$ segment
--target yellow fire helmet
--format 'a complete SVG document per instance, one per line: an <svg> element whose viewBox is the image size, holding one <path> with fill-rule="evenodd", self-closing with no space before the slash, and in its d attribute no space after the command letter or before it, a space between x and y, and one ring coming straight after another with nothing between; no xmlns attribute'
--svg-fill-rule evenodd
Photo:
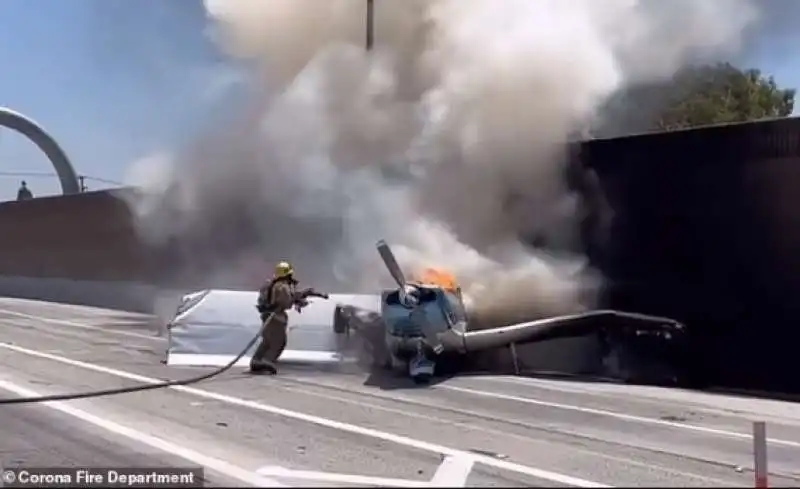
<svg viewBox="0 0 800 489"><path fill-rule="evenodd" d="M281 261L276 265L274 274L276 278L281 278L293 275L294 271L290 263L285 261Z"/></svg>

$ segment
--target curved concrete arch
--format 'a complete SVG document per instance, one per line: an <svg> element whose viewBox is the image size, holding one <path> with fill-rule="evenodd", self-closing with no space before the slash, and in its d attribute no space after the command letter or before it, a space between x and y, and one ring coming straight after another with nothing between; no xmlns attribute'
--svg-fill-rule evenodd
<svg viewBox="0 0 800 489"><path fill-rule="evenodd" d="M0 107L0 125L15 130L30 139L46 155L53 165L60 180L63 195L80 193L81 188L77 174L74 168L65 153L52 136L47 133L44 128L31 119L8 108Z"/></svg>

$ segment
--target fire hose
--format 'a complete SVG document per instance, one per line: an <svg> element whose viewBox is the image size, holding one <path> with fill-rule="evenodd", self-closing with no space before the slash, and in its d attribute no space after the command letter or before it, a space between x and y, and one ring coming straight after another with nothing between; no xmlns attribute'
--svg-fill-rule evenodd
<svg viewBox="0 0 800 489"><path fill-rule="evenodd" d="M207 373L185 379L167 380L155 384L141 385L110 389L106 389L73 393L47 395L30 397L0 398L0 404L5 405L73 400L153 390L198 383L220 375L234 366L255 344L259 340L266 325L276 313L272 312L263 323L260 329L235 358L225 365Z"/></svg>

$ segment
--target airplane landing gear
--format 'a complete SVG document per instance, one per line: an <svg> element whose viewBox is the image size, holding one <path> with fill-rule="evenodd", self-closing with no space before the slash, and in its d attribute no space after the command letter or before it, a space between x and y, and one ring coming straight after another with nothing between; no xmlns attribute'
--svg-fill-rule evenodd
<svg viewBox="0 0 800 489"><path fill-rule="evenodd" d="M350 321L345 312L342 305L337 305L334 310L333 319L333 328L334 332L338 335L344 335L349 333L350 327Z"/></svg>
<svg viewBox="0 0 800 489"><path fill-rule="evenodd" d="M422 385L428 384L434 375L436 363L429 358L425 351L424 347L420 342L415 356L409 360L408 365L409 374L415 384Z"/></svg>
<svg viewBox="0 0 800 489"><path fill-rule="evenodd" d="M415 384L420 385L427 385L429 384L432 377L431 375L423 374L418 374L420 375L413 376L412 379Z"/></svg>

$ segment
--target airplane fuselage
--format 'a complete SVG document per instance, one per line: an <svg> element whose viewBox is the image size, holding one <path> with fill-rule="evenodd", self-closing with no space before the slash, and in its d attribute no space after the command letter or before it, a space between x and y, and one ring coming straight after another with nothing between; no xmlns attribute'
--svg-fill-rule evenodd
<svg viewBox="0 0 800 489"><path fill-rule="evenodd" d="M464 336L467 320L464 306L459 293L438 287L417 285L414 289L415 299L414 305L409 305L399 290L385 291L382 295L382 309L381 313L385 326L385 335L386 349L390 356L390 361L393 368L406 368L409 376L418 381L423 381L434 374L437 356L445 352L465 353Z"/></svg>
<svg viewBox="0 0 800 489"><path fill-rule="evenodd" d="M519 371L515 345L592 334L604 336L610 331L624 332L656 332L668 336L684 332L684 326L673 319L615 310L592 310L472 331L468 331L468 316L459 285L452 274L444 270L428 268L409 282L406 278L388 244L382 240L377 243L377 249L387 269L397 285L396 289L384 291L381 295L379 314L374 306L361 314L358 307L340 307L335 314L333 324L334 331L339 334L345 334L352 329L366 333L374 364L403 370L417 382L423 382L433 376L439 360L443 366L449 366L453 356L468 356L473 353L507 346L513 358L515 369Z"/></svg>

